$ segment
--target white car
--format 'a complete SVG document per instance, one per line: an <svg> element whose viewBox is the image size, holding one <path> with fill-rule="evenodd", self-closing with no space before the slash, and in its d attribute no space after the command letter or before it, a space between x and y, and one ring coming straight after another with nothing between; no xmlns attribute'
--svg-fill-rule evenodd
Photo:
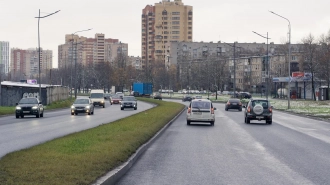
<svg viewBox="0 0 330 185"><path fill-rule="evenodd" d="M216 110L211 101L206 99L193 99L188 107L186 119L187 119L187 125L190 125L191 122L208 122L212 125L210 126L214 126L215 118L214 110Z"/></svg>

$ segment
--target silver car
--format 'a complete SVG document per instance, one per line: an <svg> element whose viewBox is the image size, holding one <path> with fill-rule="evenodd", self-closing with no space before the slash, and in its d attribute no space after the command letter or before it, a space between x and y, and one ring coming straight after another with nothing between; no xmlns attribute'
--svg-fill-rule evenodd
<svg viewBox="0 0 330 185"><path fill-rule="evenodd" d="M126 108L134 108L134 110L137 110L137 101L135 97L133 96L124 96L121 102L120 103L121 110L124 110Z"/></svg>
<svg viewBox="0 0 330 185"><path fill-rule="evenodd" d="M71 115L78 115L78 113L88 113L88 115L93 115L94 113L94 106L92 100L88 98L79 98L75 100L71 107Z"/></svg>
<svg viewBox="0 0 330 185"><path fill-rule="evenodd" d="M206 99L195 99L194 101L193 99L188 107L187 114L186 120L187 118L187 125L190 125L191 122L208 122L212 125L210 126L214 126L215 118L214 110L216 110L211 101Z"/></svg>

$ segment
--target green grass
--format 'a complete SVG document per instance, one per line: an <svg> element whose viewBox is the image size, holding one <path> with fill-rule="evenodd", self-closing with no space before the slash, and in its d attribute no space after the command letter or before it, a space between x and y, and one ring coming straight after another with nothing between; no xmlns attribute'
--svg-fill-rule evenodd
<svg viewBox="0 0 330 185"><path fill-rule="evenodd" d="M95 128L72 134L31 148L8 154L0 160L0 180L1 184L31 184L35 185L40 184L89 184L127 160L137 149L151 138L167 123L184 108L184 105L178 103L161 101L150 99L139 99L157 104L158 106L132 116L108 124L104 124Z"/></svg>
<svg viewBox="0 0 330 185"><path fill-rule="evenodd" d="M67 108L71 106L74 100L70 98L65 100L56 101L46 106L45 105L45 110L49 110L63 108ZM15 106L0 106L0 115L7 115L14 114L15 112Z"/></svg>

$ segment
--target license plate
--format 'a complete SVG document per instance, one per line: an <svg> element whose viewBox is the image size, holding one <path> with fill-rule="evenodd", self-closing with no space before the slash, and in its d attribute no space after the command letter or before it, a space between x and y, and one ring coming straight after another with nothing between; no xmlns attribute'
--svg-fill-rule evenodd
<svg viewBox="0 0 330 185"><path fill-rule="evenodd" d="M232 103L232 105L237 105L237 103Z"/></svg>
<svg viewBox="0 0 330 185"><path fill-rule="evenodd" d="M82 111L84 109L77 109L78 111Z"/></svg>
<svg viewBox="0 0 330 185"><path fill-rule="evenodd" d="M194 115L202 115L202 112L194 112Z"/></svg>
<svg viewBox="0 0 330 185"><path fill-rule="evenodd" d="M23 113L30 113L30 111L23 111Z"/></svg>
<svg viewBox="0 0 330 185"><path fill-rule="evenodd" d="M257 116L255 117L259 119L264 118L263 116Z"/></svg>

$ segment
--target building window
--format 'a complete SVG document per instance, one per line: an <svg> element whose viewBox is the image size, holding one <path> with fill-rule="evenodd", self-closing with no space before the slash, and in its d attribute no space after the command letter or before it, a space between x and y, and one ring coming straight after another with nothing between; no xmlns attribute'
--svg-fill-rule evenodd
<svg viewBox="0 0 330 185"><path fill-rule="evenodd" d="M172 24L175 25L179 25L180 23L180 21L172 21Z"/></svg>
<svg viewBox="0 0 330 185"><path fill-rule="evenodd" d="M163 17L162 20L168 20L168 18L167 17Z"/></svg>
<svg viewBox="0 0 330 185"><path fill-rule="evenodd" d="M180 26L172 26L172 29L180 29Z"/></svg>
<svg viewBox="0 0 330 185"><path fill-rule="evenodd" d="M292 58L291 59L292 61L296 61L297 59L297 57L295 56L291 56Z"/></svg>
<svg viewBox="0 0 330 185"><path fill-rule="evenodd" d="M189 30L193 29L191 28L193 27L188 27Z"/></svg>
<svg viewBox="0 0 330 185"><path fill-rule="evenodd" d="M192 34L192 32L190 31L188 31L188 34Z"/></svg>
<svg viewBox="0 0 330 185"><path fill-rule="evenodd" d="M192 17L188 17L188 20L192 20Z"/></svg>
<svg viewBox="0 0 330 185"><path fill-rule="evenodd" d="M188 36L188 39L192 39L192 37L190 36Z"/></svg>
<svg viewBox="0 0 330 185"><path fill-rule="evenodd" d="M192 25L192 22L188 22L188 25Z"/></svg>
<svg viewBox="0 0 330 185"><path fill-rule="evenodd" d="M178 31L172 31L172 34L180 34L180 32Z"/></svg>
<svg viewBox="0 0 330 185"><path fill-rule="evenodd" d="M172 20L180 20L180 17L172 17Z"/></svg>
<svg viewBox="0 0 330 185"><path fill-rule="evenodd" d="M167 15L167 11L165 9L162 13L162 15Z"/></svg>
<svg viewBox="0 0 330 185"><path fill-rule="evenodd" d="M172 12L172 15L180 15L180 12Z"/></svg>
<svg viewBox="0 0 330 185"><path fill-rule="evenodd" d="M179 36L172 36L172 39L179 39Z"/></svg>

